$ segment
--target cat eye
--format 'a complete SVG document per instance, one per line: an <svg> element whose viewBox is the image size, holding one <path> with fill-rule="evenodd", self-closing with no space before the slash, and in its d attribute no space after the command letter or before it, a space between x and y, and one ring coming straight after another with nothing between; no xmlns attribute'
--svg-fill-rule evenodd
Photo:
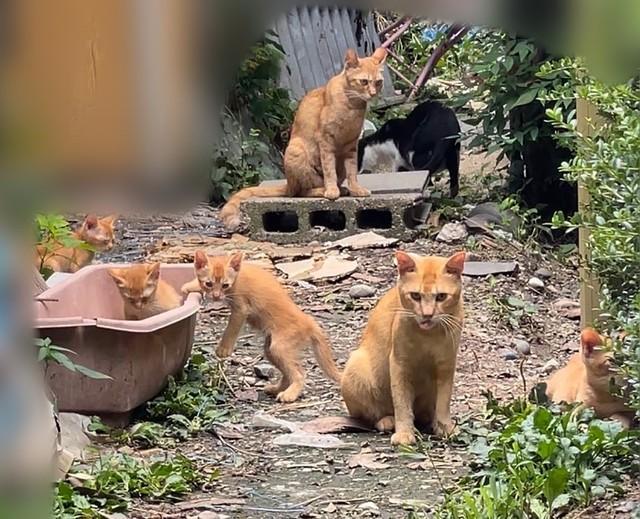
<svg viewBox="0 0 640 519"><path fill-rule="evenodd" d="M420 301L421 299L421 294L418 292L412 292L409 294L412 300L413 299L415 301Z"/></svg>
<svg viewBox="0 0 640 519"><path fill-rule="evenodd" d="M437 302L442 302L446 300L448 296L448 294L444 293L438 293L435 298Z"/></svg>
<svg viewBox="0 0 640 519"><path fill-rule="evenodd" d="M210 289L213 288L213 282L210 280L206 280L204 284L206 288Z"/></svg>
<svg viewBox="0 0 640 519"><path fill-rule="evenodd" d="M231 283L226 282L222 284L222 289L227 290L225 289L229 289L231 285L229 284Z"/></svg>
<svg viewBox="0 0 640 519"><path fill-rule="evenodd" d="M377 80L375 83L375 85L378 89L382 87L383 85L383 80Z"/></svg>
<svg viewBox="0 0 640 519"><path fill-rule="evenodd" d="M149 302L150 298L148 297L143 297L140 299L141 303L145 304Z"/></svg>
<svg viewBox="0 0 640 519"><path fill-rule="evenodd" d="M366 86L369 84L369 80L367 79L360 79L359 81L361 85Z"/></svg>

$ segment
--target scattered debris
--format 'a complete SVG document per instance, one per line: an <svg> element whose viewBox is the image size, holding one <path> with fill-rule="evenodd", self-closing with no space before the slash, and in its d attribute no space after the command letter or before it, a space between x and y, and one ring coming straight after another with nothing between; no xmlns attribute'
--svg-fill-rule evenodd
<svg viewBox="0 0 640 519"><path fill-rule="evenodd" d="M567 299L561 298L552 303L552 308L560 315L569 319L576 320L580 319L581 315L581 308L579 302Z"/></svg>
<svg viewBox="0 0 640 519"><path fill-rule="evenodd" d="M513 344L514 342L515 349L519 354L523 356L527 356L531 354L531 349L530 344L526 340L520 339L514 339Z"/></svg>
<svg viewBox="0 0 640 519"><path fill-rule="evenodd" d="M379 507L375 503L371 501L368 501L363 503L358 506L358 509L365 511L374 512L379 513Z"/></svg>
<svg viewBox="0 0 640 519"><path fill-rule="evenodd" d="M398 242L398 239L392 238L388 238L371 231L366 232L354 235L329 243L327 248L344 248L356 250L360 249L373 248L388 247Z"/></svg>
<svg viewBox="0 0 640 519"><path fill-rule="evenodd" d="M300 429L300 424L286 420L277 418L262 412L258 412L253 416L252 423L253 427L259 427L277 429L283 429L292 432L296 431Z"/></svg>
<svg viewBox="0 0 640 519"><path fill-rule="evenodd" d="M363 284L356 284L351 287L349 291L349 296L355 299L371 297L375 295L375 289L369 285Z"/></svg>
<svg viewBox="0 0 640 519"><path fill-rule="evenodd" d="M515 351L509 348L501 348L498 352L499 354L503 359L508 361L515 360L518 358L518 353Z"/></svg>
<svg viewBox="0 0 640 519"><path fill-rule="evenodd" d="M236 397L238 400L245 401L256 402L260 399L258 393L255 389L251 388L250 389L237 391L236 393Z"/></svg>
<svg viewBox="0 0 640 519"><path fill-rule="evenodd" d="M481 277L500 274L510 274L517 273L519 269L518 263L514 262L465 262L464 267L463 275L474 277Z"/></svg>
<svg viewBox="0 0 640 519"><path fill-rule="evenodd" d="M59 413L58 418L60 426L62 448L67 451L76 459L84 459L83 453L86 447L90 445L91 441L86 432L91 421L89 417L83 415L72 413Z"/></svg>
<svg viewBox="0 0 640 519"><path fill-rule="evenodd" d="M349 447L349 444L344 442L336 436L325 434L313 433L302 431L297 431L276 436L273 440L273 444L280 446L295 446L328 449L333 449Z"/></svg>
<svg viewBox="0 0 640 519"><path fill-rule="evenodd" d="M535 277L531 277L528 282L528 286L531 288L538 290L544 289L545 285L545 283L539 278Z"/></svg>
<svg viewBox="0 0 640 519"><path fill-rule="evenodd" d="M467 238L468 234L467 229L464 224L456 222L451 222L444 225L436 237L437 240L442 242L449 243L458 242L463 240Z"/></svg>
<svg viewBox="0 0 640 519"><path fill-rule="evenodd" d="M548 374L549 374L559 369L560 365L558 361L554 359L550 359L542 368L543 373Z"/></svg>
<svg viewBox="0 0 640 519"><path fill-rule="evenodd" d="M377 457L377 454L372 452L361 452L350 457L348 461L348 465L350 468L361 467L371 470L376 470L388 468L388 464L382 462L376 461Z"/></svg>
<svg viewBox="0 0 640 519"><path fill-rule="evenodd" d="M348 416L330 416L315 419L305 423L301 424L300 429L307 432L323 433L328 433L347 432L356 430L363 431L370 431L371 429L364 424Z"/></svg>
<svg viewBox="0 0 640 519"><path fill-rule="evenodd" d="M510 210L502 210L499 205L493 202L487 202L475 206L468 214L465 223L469 229L475 232L487 232L491 229L502 228L512 233L516 230L520 223L520 219Z"/></svg>
<svg viewBox="0 0 640 519"><path fill-rule="evenodd" d="M205 497L207 498L202 498L176 503L175 507L180 511L184 511L202 509L207 509L224 505L243 505L247 502L244 498L224 497Z"/></svg>
<svg viewBox="0 0 640 519"><path fill-rule="evenodd" d="M254 364L253 368L254 374L259 378L264 380L268 380L274 373L274 368L271 364L267 363Z"/></svg>
<svg viewBox="0 0 640 519"><path fill-rule="evenodd" d="M277 269L287 275L288 279L320 281L337 281L349 276L358 269L358 262L346 259L337 255L329 255L324 258L318 257L310 259L284 263L278 263L275 265Z"/></svg>
<svg viewBox="0 0 640 519"><path fill-rule="evenodd" d="M549 269L543 268L539 268L534 272L534 276L539 278L543 280L552 278L552 273Z"/></svg>

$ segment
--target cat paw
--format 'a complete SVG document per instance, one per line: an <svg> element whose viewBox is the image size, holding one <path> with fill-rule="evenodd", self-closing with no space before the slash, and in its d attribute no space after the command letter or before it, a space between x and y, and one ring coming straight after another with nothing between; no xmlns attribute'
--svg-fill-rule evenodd
<svg viewBox="0 0 640 519"><path fill-rule="evenodd" d="M391 437L391 445L412 445L416 443L416 438L413 432L409 431L396 431Z"/></svg>
<svg viewBox="0 0 640 519"><path fill-rule="evenodd" d="M363 187L358 184L353 184L348 187L349 192L352 197L369 197L372 193L367 189Z"/></svg>
<svg viewBox="0 0 640 519"><path fill-rule="evenodd" d="M282 390L282 385L279 383L275 383L271 384L267 384L264 388L265 393L271 396L275 396L279 394Z"/></svg>
<svg viewBox="0 0 640 519"><path fill-rule="evenodd" d="M329 200L335 200L339 198L340 196L340 191L337 186L333 186L325 189L323 197Z"/></svg>
<svg viewBox="0 0 640 519"><path fill-rule="evenodd" d="M226 358L230 356L232 352L232 348L227 347L220 345L216 350L216 356L221 359Z"/></svg>
<svg viewBox="0 0 640 519"><path fill-rule="evenodd" d="M433 425L432 429L434 435L439 437L446 438L451 436L455 429L455 424L450 420L442 420L444 421L437 420Z"/></svg>
<svg viewBox="0 0 640 519"><path fill-rule="evenodd" d="M395 420L393 416L387 416L380 419L375 425L376 430L380 432L390 432L394 430L395 426Z"/></svg>
<svg viewBox="0 0 640 519"><path fill-rule="evenodd" d="M300 389L290 387L289 388L279 393L276 397L276 401L283 403L290 403L296 401L299 397L301 393Z"/></svg>

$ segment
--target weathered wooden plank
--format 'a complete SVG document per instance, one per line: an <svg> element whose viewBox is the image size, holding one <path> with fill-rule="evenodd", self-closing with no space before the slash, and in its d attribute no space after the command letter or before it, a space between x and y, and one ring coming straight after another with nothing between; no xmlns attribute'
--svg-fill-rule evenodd
<svg viewBox="0 0 640 519"><path fill-rule="evenodd" d="M302 43L306 48L308 58L313 75L313 88L319 87L326 83L325 76L322 66L319 50L319 43L317 38L317 34L314 33L308 8L304 7L299 7L299 14L302 32L304 39Z"/></svg>
<svg viewBox="0 0 640 519"><path fill-rule="evenodd" d="M300 69L301 77L301 86L306 93L315 87L315 81L310 61L305 44L300 17L297 9L294 9L287 14L287 21L293 44L293 48L294 54Z"/></svg>
<svg viewBox="0 0 640 519"><path fill-rule="evenodd" d="M289 29L288 16L283 16L278 19L276 23L276 30L282 46L286 55L285 61L282 66L282 72L288 79L288 87L293 94L297 98L301 98L305 93L302 80L301 73L295 54L295 50ZM288 88L284 84L283 87Z"/></svg>
<svg viewBox="0 0 640 519"><path fill-rule="evenodd" d="M331 21L334 28L338 48L343 59L349 46L344 31L342 27L341 15L340 10L336 8L337 9L332 9L330 13L331 17Z"/></svg>
<svg viewBox="0 0 640 519"><path fill-rule="evenodd" d="M318 43L317 46L323 73L323 83L326 83L333 74L334 64L329 50L328 37L324 30L318 6L310 9L310 18L313 32Z"/></svg>
<svg viewBox="0 0 640 519"><path fill-rule="evenodd" d="M322 22L322 28L326 37L333 64L333 73L334 75L341 70L344 59L344 49L340 49L338 43L336 36L336 31L331 20L330 10L327 8L320 8L320 14Z"/></svg>
<svg viewBox="0 0 640 519"><path fill-rule="evenodd" d="M340 9L340 20L342 25L342 29L345 35L346 40L349 47L357 51L358 47L353 30L353 26L351 20L351 14L348 9Z"/></svg>

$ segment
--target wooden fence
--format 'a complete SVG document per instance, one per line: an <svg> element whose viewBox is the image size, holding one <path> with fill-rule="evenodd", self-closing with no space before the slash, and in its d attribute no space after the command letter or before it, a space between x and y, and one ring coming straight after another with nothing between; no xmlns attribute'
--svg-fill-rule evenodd
<svg viewBox="0 0 640 519"><path fill-rule="evenodd" d="M369 55L380 45L380 40L374 26L373 16L364 14L364 24L360 28L357 22L358 12L350 9L310 7L297 7L278 19L274 28L278 35L286 56L281 75L281 85L289 90L295 99L300 99L309 91L324 84L343 68L345 54L348 48L355 48L360 56ZM382 101L388 101L396 97L389 71L385 68L385 84L382 94Z"/></svg>

